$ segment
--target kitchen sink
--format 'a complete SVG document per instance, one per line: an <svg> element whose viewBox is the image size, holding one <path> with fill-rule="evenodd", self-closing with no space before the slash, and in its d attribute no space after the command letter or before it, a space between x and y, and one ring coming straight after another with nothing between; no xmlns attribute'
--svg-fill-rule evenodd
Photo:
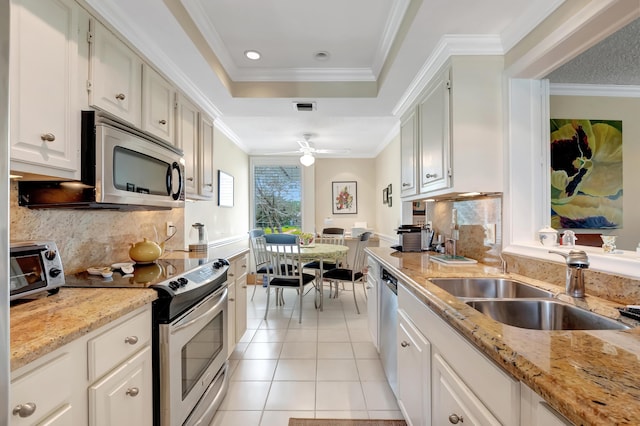
<svg viewBox="0 0 640 426"><path fill-rule="evenodd" d="M553 293L521 282L508 279L498 278L433 278L429 281L456 297L463 298L547 298L553 297Z"/></svg>
<svg viewBox="0 0 640 426"><path fill-rule="evenodd" d="M465 302L480 312L501 323L520 328L539 330L622 330L632 328L619 322L583 309L554 300L475 300Z"/></svg>

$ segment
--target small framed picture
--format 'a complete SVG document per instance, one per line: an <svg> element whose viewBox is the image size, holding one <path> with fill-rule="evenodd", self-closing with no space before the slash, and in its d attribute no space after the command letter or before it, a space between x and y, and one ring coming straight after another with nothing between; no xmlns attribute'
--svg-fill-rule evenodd
<svg viewBox="0 0 640 426"><path fill-rule="evenodd" d="M224 172L220 170L218 172L218 205L222 207L233 207L234 203L234 180L233 176Z"/></svg>
<svg viewBox="0 0 640 426"><path fill-rule="evenodd" d="M336 182L332 182L332 214L357 214L357 181L338 181Z"/></svg>

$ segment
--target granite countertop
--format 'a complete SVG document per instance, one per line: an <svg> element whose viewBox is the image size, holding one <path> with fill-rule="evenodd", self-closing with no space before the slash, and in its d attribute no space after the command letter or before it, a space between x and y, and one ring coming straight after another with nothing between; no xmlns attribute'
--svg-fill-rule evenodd
<svg viewBox="0 0 640 426"><path fill-rule="evenodd" d="M555 292L558 299L607 316L619 319L631 325L637 325L633 321L620 316L616 308L621 305L587 295L584 299L575 299L561 293L564 288L516 274L501 274L498 269L481 264L458 266L449 266L430 261L426 253L401 253L381 247L366 250L385 266L394 269L398 278L411 286L410 290L421 300L485 354L514 377L527 385L540 395L554 408L576 424L637 424L640 416L640 327L623 331L602 330L592 331L545 331L522 329L501 324L482 314L428 281L430 277L503 276L517 279Z"/></svg>
<svg viewBox="0 0 640 426"><path fill-rule="evenodd" d="M10 309L10 367L13 371L62 346L136 309L157 299L157 293L154 289L136 288L79 288L61 287L57 294L48 296L45 291L31 300L23 300L13 303ZM212 249L207 252L198 254L181 251L168 252L163 257L169 259L202 258L210 259L221 258L234 259L249 252L246 242Z"/></svg>
<svg viewBox="0 0 640 426"><path fill-rule="evenodd" d="M10 307L10 364L11 372L60 347L138 308L151 302L157 298L156 290L149 289L138 289L72 288L62 287L57 294L46 297L42 296L32 300L23 300Z"/></svg>

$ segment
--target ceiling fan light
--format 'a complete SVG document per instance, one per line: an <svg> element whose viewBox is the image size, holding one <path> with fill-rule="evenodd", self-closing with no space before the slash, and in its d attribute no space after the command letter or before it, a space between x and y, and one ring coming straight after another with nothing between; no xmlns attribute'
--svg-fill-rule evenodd
<svg viewBox="0 0 640 426"><path fill-rule="evenodd" d="M300 157L300 161L302 165L307 166L307 167L312 165L315 161L315 159L313 155L309 153L305 153Z"/></svg>

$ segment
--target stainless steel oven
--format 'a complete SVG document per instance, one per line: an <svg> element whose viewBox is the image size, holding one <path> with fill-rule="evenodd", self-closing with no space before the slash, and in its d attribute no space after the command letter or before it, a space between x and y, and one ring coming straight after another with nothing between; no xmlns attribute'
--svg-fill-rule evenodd
<svg viewBox="0 0 640 426"><path fill-rule="evenodd" d="M225 281L212 293L193 306L167 321L159 321L159 351L160 381L159 385L160 424L169 426L184 425L209 425L228 388L227 359L227 286L225 273L224 277Z"/></svg>

